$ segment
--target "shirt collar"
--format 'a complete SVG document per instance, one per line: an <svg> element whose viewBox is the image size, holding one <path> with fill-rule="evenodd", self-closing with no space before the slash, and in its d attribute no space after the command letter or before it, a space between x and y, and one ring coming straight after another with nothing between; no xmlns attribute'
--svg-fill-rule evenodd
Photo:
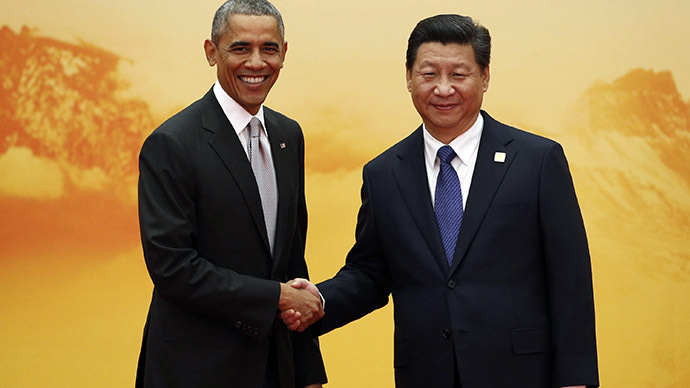
<svg viewBox="0 0 690 388"><path fill-rule="evenodd" d="M239 135L246 128L252 118L253 117L258 118L262 125L262 131L267 138L266 127L264 117L264 108L263 103L260 107L259 110L255 116L253 116L234 100L227 94L217 80L213 87L214 94L227 118L235 131Z"/></svg>
<svg viewBox="0 0 690 388"><path fill-rule="evenodd" d="M448 144L454 151L462 163L466 166L470 165L471 158L478 146L483 128L484 120L480 112L474 124L466 131L454 139ZM440 148L445 145L430 134L423 124L423 134L425 146L425 158L428 165L433 166L437 160L437 153Z"/></svg>

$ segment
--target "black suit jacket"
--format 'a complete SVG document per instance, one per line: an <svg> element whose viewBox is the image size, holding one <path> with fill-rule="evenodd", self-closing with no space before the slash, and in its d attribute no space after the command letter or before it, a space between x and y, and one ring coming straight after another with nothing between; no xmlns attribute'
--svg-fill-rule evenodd
<svg viewBox="0 0 690 388"><path fill-rule="evenodd" d="M145 328L136 385L143 387L225 387L258 388L268 368L277 369L282 388L292 388L325 381L325 373L317 341L304 335L290 332L276 317L280 292L279 283L295 277L308 276L304 255L307 221L304 193L304 148L302 130L296 122L265 107L266 129L270 140L278 187L278 210L274 255L270 253L258 188L245 151L211 90L203 97L165 122L150 135L143 145L140 156L139 200L140 227L145 260L154 285L154 291ZM268 365L270 355L279 365Z"/></svg>
<svg viewBox="0 0 690 388"><path fill-rule="evenodd" d="M463 388L545 388L584 384L597 387L598 380L591 268L584 226L565 156L558 143L501 124L482 111L485 121L471 186L452 266L448 268L432 205L424 161L424 142L421 128L367 164L363 172L362 205L359 211L355 243L344 266L334 278L318 285L326 301L326 314L319 329L324 333L354 320L387 303L389 294L393 296L395 321L394 358L396 386L400 388L452 388L456 366ZM505 162L494 161L496 152L506 153Z"/></svg>

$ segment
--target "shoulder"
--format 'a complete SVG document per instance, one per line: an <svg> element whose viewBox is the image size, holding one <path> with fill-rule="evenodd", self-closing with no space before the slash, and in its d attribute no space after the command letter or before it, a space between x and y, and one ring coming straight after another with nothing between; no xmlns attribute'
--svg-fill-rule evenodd
<svg viewBox="0 0 690 388"><path fill-rule="evenodd" d="M288 133L298 131L301 135L301 128L297 121L283 114L265 106L264 107L264 117L267 122L274 124L284 130L290 132Z"/></svg>
<svg viewBox="0 0 690 388"><path fill-rule="evenodd" d="M192 103L160 124L146 139L142 145L141 154L153 152L159 152L186 153L195 148L203 137L203 112L204 107L211 103L207 95L202 98Z"/></svg>
<svg viewBox="0 0 690 388"><path fill-rule="evenodd" d="M525 150L546 150L555 147L561 146L554 140L517 127L505 124L493 118L484 111L481 112L484 118L484 127L482 137L489 136L493 137L498 141L505 144L511 144Z"/></svg>
<svg viewBox="0 0 690 388"><path fill-rule="evenodd" d="M171 135L177 137L181 137L188 132L190 128L200 128L202 121L202 107L209 103L202 98L194 102L166 120L153 131L152 135L165 134Z"/></svg>
<svg viewBox="0 0 690 388"><path fill-rule="evenodd" d="M389 168L403 158L409 157L417 153L423 153L423 138L421 126L406 137L384 151L366 164L365 169Z"/></svg>
<svg viewBox="0 0 690 388"><path fill-rule="evenodd" d="M264 114L265 118L269 118L282 123L289 123L293 125L298 125L297 121L285 115L266 106L264 106Z"/></svg>

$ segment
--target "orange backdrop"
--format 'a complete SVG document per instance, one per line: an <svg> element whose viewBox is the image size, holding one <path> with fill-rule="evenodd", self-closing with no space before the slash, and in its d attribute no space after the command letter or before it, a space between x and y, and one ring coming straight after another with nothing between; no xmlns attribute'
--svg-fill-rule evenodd
<svg viewBox="0 0 690 388"><path fill-rule="evenodd" d="M474 16L491 30L494 46L490 88L484 106L497 119L551 137L563 143L571 165L590 239L594 276L602 387L677 388L690 386L690 169L690 67L688 14L690 3L675 0L612 2L589 0L562 3L536 0L459 3L455 1L425 0L321 2L304 0L274 0L285 19L289 48L285 66L267 104L299 120L307 140L307 194L310 216L307 256L313 278L318 281L334 275L353 241L362 164L418 127L420 120L411 104L404 82L404 53L407 36L418 20L433 14L453 12ZM77 0L20 2L0 0L0 383L0 387L132 387L143 325L152 288L141 257L136 214L137 153L143 139L163 120L203 94L213 84L215 72L205 62L201 45L209 33L211 18L220 1L151 0L115 2ZM392 350L392 310L389 306L321 339L331 387L393 387Z"/></svg>

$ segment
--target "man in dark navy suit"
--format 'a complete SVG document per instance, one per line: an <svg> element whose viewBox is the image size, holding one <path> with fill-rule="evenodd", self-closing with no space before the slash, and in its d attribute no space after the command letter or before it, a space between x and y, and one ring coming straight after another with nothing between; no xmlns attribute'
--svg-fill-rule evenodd
<svg viewBox="0 0 690 388"><path fill-rule="evenodd" d="M356 242L347 257L346 264L334 278L317 285L326 302L326 316L312 327L322 334L351 322L386 304L392 293L395 319L394 354L395 379L397 388L537 388L598 386L598 375L591 268L586 234L566 159L559 143L502 124L480 109L489 84L490 32L467 16L440 15L420 21L409 38L406 65L408 90L423 122L412 134L367 164L363 171L362 201L356 229ZM288 310L281 315L292 329L304 330L307 326L295 320L301 314ZM293 285L316 292L316 288L305 280Z"/></svg>

